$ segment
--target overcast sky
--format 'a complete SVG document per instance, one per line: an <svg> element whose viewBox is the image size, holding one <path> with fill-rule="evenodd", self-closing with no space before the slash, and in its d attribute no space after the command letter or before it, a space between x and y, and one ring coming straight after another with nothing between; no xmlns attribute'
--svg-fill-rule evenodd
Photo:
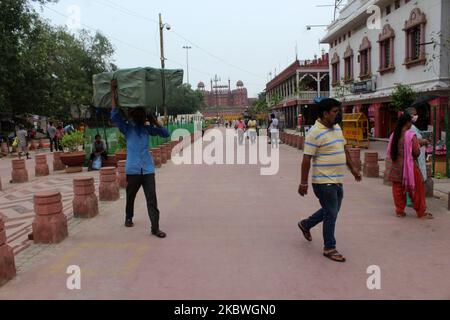
<svg viewBox="0 0 450 320"><path fill-rule="evenodd" d="M193 47L189 52L189 66L190 82L195 89L198 82L203 81L209 89L210 80L217 74L225 85L230 77L233 89L238 80L242 80L249 91L249 96L253 97L263 90L271 72L279 72L295 60L295 48L297 44L299 59L312 59L314 54L321 55L321 48L328 48L318 43L325 33L325 27L314 28L310 31L306 31L306 24L323 25L331 22L333 15L333 7L315 7L319 5L334 4L333 0L262 0L258 1L230 0L221 2L209 0L167 0L163 1L133 0L124 1L112 0L59 0L58 4L49 4L40 13L55 25L67 25L76 31L76 20L66 18L78 16L72 8L79 8L81 27L93 30L99 30L109 37L116 49L115 62L120 68L141 67L160 67L158 14L162 13L163 21L171 26L171 31L164 31L165 42L166 68L181 68L186 70L186 50L181 48L186 45Z"/></svg>

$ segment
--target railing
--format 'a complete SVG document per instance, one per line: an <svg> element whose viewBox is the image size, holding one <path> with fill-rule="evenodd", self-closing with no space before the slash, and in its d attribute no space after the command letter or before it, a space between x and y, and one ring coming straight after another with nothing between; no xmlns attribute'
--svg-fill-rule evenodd
<svg viewBox="0 0 450 320"><path fill-rule="evenodd" d="M295 100L313 100L318 96L318 92L316 91L303 91L296 95L291 95L283 99L282 103L286 103ZM320 94L321 97L326 97L326 98L330 97L330 92L328 91L322 91Z"/></svg>

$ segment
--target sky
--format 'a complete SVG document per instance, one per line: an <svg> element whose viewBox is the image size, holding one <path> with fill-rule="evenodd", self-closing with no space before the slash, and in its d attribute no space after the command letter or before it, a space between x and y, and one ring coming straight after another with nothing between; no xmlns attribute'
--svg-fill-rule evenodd
<svg viewBox="0 0 450 320"><path fill-rule="evenodd" d="M167 69L185 69L185 82L187 82L187 58L184 46L193 47L189 51L189 82L195 89L199 81L203 81L209 89L211 80L217 75L221 80L221 84L227 84L229 79L234 90L237 80L242 80L249 93L249 97L255 97L264 90L267 81L294 61L297 49L299 59L313 59L315 54L320 55L322 49L328 50L328 45L320 45L319 40L326 34L326 27L318 27L307 30L305 25L328 25L333 19L333 7L317 7L317 5L333 5L334 1L330 0L246 0L229 0L221 2L209 0L193 0L189 1L175 0L156 1L150 0L59 0L58 4L48 4L37 11L53 25L66 25L72 33L82 28L94 31L99 30L108 37L115 47L114 61L120 68L149 67L161 68L158 15L162 14L163 22L170 25L171 30L164 30L164 46Z"/></svg>

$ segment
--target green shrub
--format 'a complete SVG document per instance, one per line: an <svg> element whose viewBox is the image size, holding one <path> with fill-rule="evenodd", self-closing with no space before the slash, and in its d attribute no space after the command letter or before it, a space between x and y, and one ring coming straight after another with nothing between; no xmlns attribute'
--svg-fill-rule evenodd
<svg viewBox="0 0 450 320"><path fill-rule="evenodd" d="M61 144L64 148L69 150L69 152L76 152L80 146L83 146L84 140L84 133L80 131L76 131L72 133L64 135L61 141Z"/></svg>

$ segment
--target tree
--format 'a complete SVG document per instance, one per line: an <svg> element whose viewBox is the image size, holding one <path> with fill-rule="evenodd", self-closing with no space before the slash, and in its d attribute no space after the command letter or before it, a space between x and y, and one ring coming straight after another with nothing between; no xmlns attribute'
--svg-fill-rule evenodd
<svg viewBox="0 0 450 320"><path fill-rule="evenodd" d="M417 96L416 92L410 87L410 86L398 84L400 85L397 85L392 94L392 100L391 104L393 107L395 111L400 111L404 110L408 107L413 103Z"/></svg>
<svg viewBox="0 0 450 320"><path fill-rule="evenodd" d="M194 91L189 84L184 84L179 87L168 93L167 107L169 115L174 116L181 114L193 114L205 108L205 106L202 93L199 91Z"/></svg>

